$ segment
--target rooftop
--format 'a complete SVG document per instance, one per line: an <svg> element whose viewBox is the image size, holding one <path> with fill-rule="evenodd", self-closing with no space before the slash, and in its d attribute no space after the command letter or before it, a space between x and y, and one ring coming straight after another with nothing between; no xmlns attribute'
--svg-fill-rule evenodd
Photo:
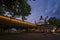
<svg viewBox="0 0 60 40"><path fill-rule="evenodd" d="M19 20L12 18L5 16L0 16L0 19L11 22L11 23L14 22L12 23L17 23L26 25L33 26L37 26L35 24L28 22L20 20Z"/></svg>

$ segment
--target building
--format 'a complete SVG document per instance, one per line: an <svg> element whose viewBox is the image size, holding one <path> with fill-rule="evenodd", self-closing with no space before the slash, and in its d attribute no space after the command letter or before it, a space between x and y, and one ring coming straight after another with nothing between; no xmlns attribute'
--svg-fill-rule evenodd
<svg viewBox="0 0 60 40"><path fill-rule="evenodd" d="M35 23L38 25L46 24L45 23L45 21L42 16L41 16L38 22Z"/></svg>
<svg viewBox="0 0 60 40"><path fill-rule="evenodd" d="M48 15L46 18L45 16L45 20L41 15L40 18L37 23L36 21L35 24L38 25L49 24L48 20L47 22Z"/></svg>
<svg viewBox="0 0 60 40"><path fill-rule="evenodd" d="M54 25L52 24L48 24L50 23L46 20L48 17L45 18L45 20L42 16L41 16L38 22L35 22L35 24L36 24L38 29L40 29L40 32L54 32L53 29L54 29Z"/></svg>
<svg viewBox="0 0 60 40"><path fill-rule="evenodd" d="M35 27L37 26L35 24L23 21L12 18L5 16L0 16L0 32L8 32L15 31L13 32L19 31L20 33L21 30L25 31L25 30L29 31L27 30Z"/></svg>
<svg viewBox="0 0 60 40"><path fill-rule="evenodd" d="M60 27L59 25L56 29L56 32L59 33L60 33Z"/></svg>
<svg viewBox="0 0 60 40"><path fill-rule="evenodd" d="M41 16L38 22L35 23L35 24L24 21L19 20L5 16L0 16L0 32L11 32L9 33L14 32L15 32L19 33L24 31L31 32L33 31L36 32L34 31L38 32L36 31L41 32L54 32L54 25L51 24L47 24L47 20L46 22L45 19L44 20L42 16Z"/></svg>

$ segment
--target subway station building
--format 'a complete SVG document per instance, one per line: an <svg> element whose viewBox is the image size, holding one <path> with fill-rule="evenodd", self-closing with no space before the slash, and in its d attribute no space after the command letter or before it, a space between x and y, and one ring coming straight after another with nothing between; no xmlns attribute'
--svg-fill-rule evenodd
<svg viewBox="0 0 60 40"><path fill-rule="evenodd" d="M55 30L54 29L54 25L52 25L47 22L45 22L45 21L41 16L38 23L37 21L35 24L31 23L25 21L19 20L5 16L0 16L0 32L11 32L9 33L14 32L18 32L16 33L25 32L32 32L30 31L37 32L54 32ZM46 24L48 25L45 25Z"/></svg>
<svg viewBox="0 0 60 40"><path fill-rule="evenodd" d="M0 16L0 32L9 32L13 30L14 31L19 31L25 29L26 30L36 27L36 25L35 24L23 21L12 18L4 16Z"/></svg>

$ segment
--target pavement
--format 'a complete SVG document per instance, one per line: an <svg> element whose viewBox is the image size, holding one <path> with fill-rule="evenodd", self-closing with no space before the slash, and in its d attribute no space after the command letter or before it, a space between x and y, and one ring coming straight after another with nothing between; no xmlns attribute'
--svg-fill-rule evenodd
<svg viewBox="0 0 60 40"><path fill-rule="evenodd" d="M60 35L60 33L54 33L52 34L59 35Z"/></svg>
<svg viewBox="0 0 60 40"><path fill-rule="evenodd" d="M53 34L49 33L51 34L41 33L22 33L16 34L12 33L14 34L4 34L0 35L0 40L60 40L60 33L59 35Z"/></svg>

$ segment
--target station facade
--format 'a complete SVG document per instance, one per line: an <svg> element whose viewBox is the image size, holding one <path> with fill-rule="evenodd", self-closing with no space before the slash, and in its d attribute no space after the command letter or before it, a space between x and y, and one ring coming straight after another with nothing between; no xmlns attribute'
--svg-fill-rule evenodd
<svg viewBox="0 0 60 40"><path fill-rule="evenodd" d="M5 16L0 16L0 32L11 32L9 33L14 32L18 32L16 33L25 32L54 32L55 30L54 29L54 25L50 24L46 21L44 20L42 16L40 17L39 21L35 23L35 24L23 21L12 18Z"/></svg>

